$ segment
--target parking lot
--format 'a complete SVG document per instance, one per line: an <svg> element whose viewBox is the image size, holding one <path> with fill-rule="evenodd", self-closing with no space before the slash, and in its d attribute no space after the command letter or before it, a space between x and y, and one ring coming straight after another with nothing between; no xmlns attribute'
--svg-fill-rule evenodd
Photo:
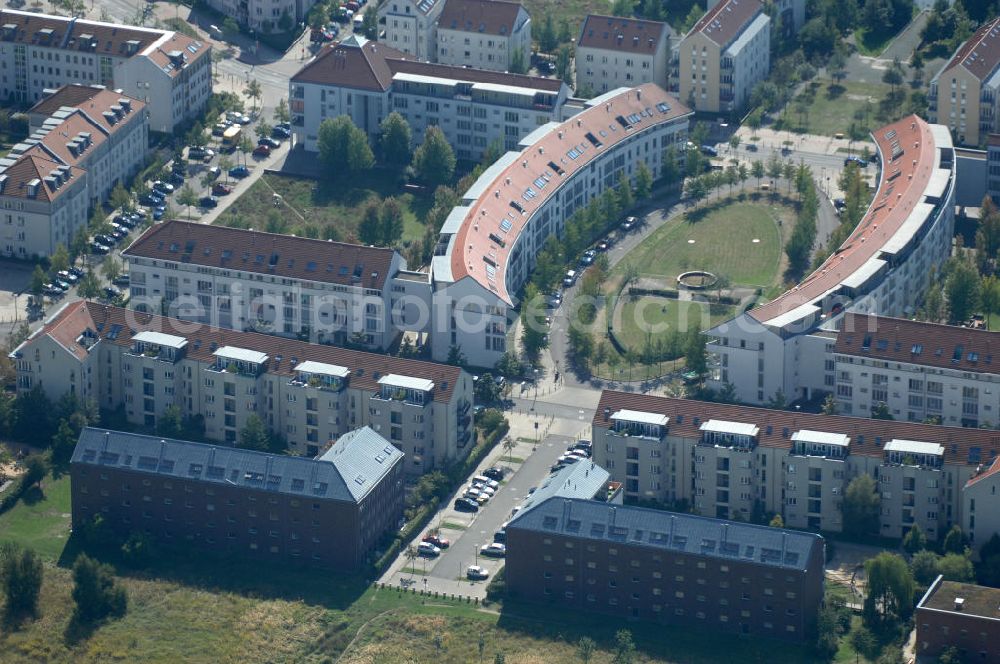
<svg viewBox="0 0 1000 664"><path fill-rule="evenodd" d="M471 475L479 475L490 466L501 466L514 469L506 475L495 495L475 513L460 512L454 508L454 499L468 488L467 481L457 494L444 503L429 525L414 542L414 547L425 536L435 532L450 541L450 546L433 558L421 556L411 562L403 555L384 573L381 582L397 586L413 586L427 590L483 597L489 580L471 581L466 577L466 570L471 565L477 564L487 570L490 578L503 566L503 559L479 555L480 547L494 541L494 534L509 519L515 506L519 505L533 488L538 486L550 473L551 466L575 441L574 437L563 435L549 435L536 446L522 439L511 453L513 457L524 461L511 464L506 461L508 454L499 447Z"/></svg>

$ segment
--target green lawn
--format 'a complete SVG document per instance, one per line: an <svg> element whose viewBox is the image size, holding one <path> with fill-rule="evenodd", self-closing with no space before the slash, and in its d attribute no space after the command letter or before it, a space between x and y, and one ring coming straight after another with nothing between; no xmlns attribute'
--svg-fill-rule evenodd
<svg viewBox="0 0 1000 664"><path fill-rule="evenodd" d="M424 227L422 221L432 203L431 197L418 197L411 193L402 193L395 175L384 171L374 171L363 178L364 186L347 188L327 182L269 174L265 174L220 217L217 223L242 227L352 242L357 241L357 228L364 208L370 202L377 202L386 197L395 196L402 206L404 217L403 245L424 237ZM273 202L275 193L282 197L284 204L276 207Z"/></svg>
<svg viewBox="0 0 1000 664"><path fill-rule="evenodd" d="M615 329L620 342L637 351L641 350L649 337L655 338L668 330L678 330L683 331L694 325L703 330L708 329L715 324L733 317L737 310L734 306L710 304L702 302L681 301L660 297L642 296L633 300L627 298L620 306L620 325Z"/></svg>
<svg viewBox="0 0 1000 664"><path fill-rule="evenodd" d="M732 285L769 287L779 280L782 260L782 234L777 222L781 220L786 227L794 214L785 207L764 202L733 202L709 210L707 214L696 210L668 222L627 255L615 268L616 272L623 271L626 264L635 264L641 274L665 278L672 289L677 275L687 270L701 269L728 277Z"/></svg>
<svg viewBox="0 0 1000 664"><path fill-rule="evenodd" d="M846 79L838 83L832 79L816 78L814 94L805 89L797 97L787 104L779 124L783 128L806 133L831 137L840 132L849 137L853 124L855 139L869 140L868 132L879 124L876 118L880 102L890 91L890 87L882 83L860 82ZM805 102L805 109L801 107L800 102Z"/></svg>
<svg viewBox="0 0 1000 664"><path fill-rule="evenodd" d="M34 549L47 558L54 561L58 559L69 537L70 525L70 486L68 474L57 480L49 478L43 483L43 490L31 489L17 507L0 515L0 542L15 541Z"/></svg>

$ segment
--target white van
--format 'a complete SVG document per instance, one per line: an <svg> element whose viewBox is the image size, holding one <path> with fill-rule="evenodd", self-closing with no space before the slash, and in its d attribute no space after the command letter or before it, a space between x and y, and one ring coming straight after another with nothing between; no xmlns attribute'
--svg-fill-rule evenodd
<svg viewBox="0 0 1000 664"><path fill-rule="evenodd" d="M574 270L568 270L562 282L564 287L571 287L575 284L577 277L577 272Z"/></svg>

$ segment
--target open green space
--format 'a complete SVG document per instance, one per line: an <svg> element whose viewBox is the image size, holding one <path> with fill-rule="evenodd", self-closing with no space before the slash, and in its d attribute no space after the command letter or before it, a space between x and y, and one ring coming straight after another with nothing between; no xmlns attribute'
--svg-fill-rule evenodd
<svg viewBox="0 0 1000 664"><path fill-rule="evenodd" d="M814 92L805 89L786 106L778 126L794 131L831 137L840 132L849 137L853 126L855 139L868 140L868 133L882 123L877 119L879 103L890 91L889 86L879 83L853 81L848 79L839 82L826 78L818 78L813 82Z"/></svg>
<svg viewBox="0 0 1000 664"><path fill-rule="evenodd" d="M17 507L0 515L0 543L13 541L35 550L50 560L58 559L69 537L70 503L70 482L67 474L57 480L49 478L44 482L42 490L34 489L28 490Z"/></svg>
<svg viewBox="0 0 1000 664"><path fill-rule="evenodd" d="M789 226L794 218L792 210L780 205L762 202L738 201L703 209L696 209L669 221L629 253L612 272L622 273L626 264L633 264L641 275L664 278L673 289L677 275L688 270L705 270L728 278L731 284L767 288L778 282L781 276L782 250L782 226Z"/></svg>
<svg viewBox="0 0 1000 664"><path fill-rule="evenodd" d="M655 296L640 296L636 298L626 298L621 305L616 324L616 333L620 342L631 349L641 350L650 337L654 338L670 330L685 331L692 325L704 330L736 315L737 307L729 305L690 301L682 301Z"/></svg>
<svg viewBox="0 0 1000 664"><path fill-rule="evenodd" d="M401 205L404 221L403 246L424 236L424 227L421 221L432 203L430 198L418 197L411 193L401 194L397 174L374 169L363 178L363 184L353 187L345 187L327 182L269 174L265 174L256 182L218 219L217 224L350 242L357 242L358 226L366 205L394 195ZM281 196L281 202L275 206L275 194Z"/></svg>

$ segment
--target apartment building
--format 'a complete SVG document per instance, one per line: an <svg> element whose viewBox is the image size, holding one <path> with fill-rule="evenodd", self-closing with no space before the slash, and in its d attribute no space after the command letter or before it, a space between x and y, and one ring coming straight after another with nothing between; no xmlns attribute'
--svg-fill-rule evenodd
<svg viewBox="0 0 1000 664"><path fill-rule="evenodd" d="M995 134L991 133L987 136L986 153L986 172L985 195L989 195L996 205L1000 200L1000 134Z"/></svg>
<svg viewBox="0 0 1000 664"><path fill-rule="evenodd" d="M106 89L81 88L87 99L81 99L81 90L74 87L60 90L32 109L28 114L34 130L29 138L13 147L0 161L0 256L24 259L52 255L58 245L68 246L76 232L86 227L94 206L106 200L115 185L128 179L142 167L148 147L148 115L143 102Z"/></svg>
<svg viewBox="0 0 1000 664"><path fill-rule="evenodd" d="M928 97L928 118L930 122L948 126L957 144L973 146L985 145L988 134L1000 131L1000 66L1000 16L985 23L965 42L961 45L931 80Z"/></svg>
<svg viewBox="0 0 1000 664"><path fill-rule="evenodd" d="M672 145L684 147L691 111L653 83L630 89L619 89L585 102L585 110L564 122L547 124L523 139L517 152L508 152L482 174L463 196L443 225L431 269L433 286L432 357L444 360L451 346L459 346L473 366L493 366L507 349L507 325L514 315L515 296L534 268L535 258L550 235L561 236L567 218L618 182L622 174L631 179L640 163L645 163L656 178L660 172L663 151Z"/></svg>
<svg viewBox="0 0 1000 664"><path fill-rule="evenodd" d="M387 0L378 9L378 16L381 34L380 42L399 52L413 56L418 61L435 62L437 43L436 33L438 17L444 8L445 0Z"/></svg>
<svg viewBox="0 0 1000 664"><path fill-rule="evenodd" d="M509 595L570 611L583 610L609 614L617 618L636 619L745 635L763 635L797 641L813 638L823 593L824 540L818 535L629 506L611 505L602 501L553 496L518 514L506 527L507 551L505 575Z"/></svg>
<svg viewBox="0 0 1000 664"><path fill-rule="evenodd" d="M679 97L699 112L737 114L745 108L754 85L768 76L770 57L770 18L764 11L764 4L758 0L722 0L708 11L681 41L677 53L677 74Z"/></svg>
<svg viewBox="0 0 1000 664"><path fill-rule="evenodd" d="M916 632L915 652L919 660L931 661L951 648L957 648L960 661L1000 664L1000 589L945 580L939 575L917 605L915 614Z"/></svg>
<svg viewBox="0 0 1000 664"><path fill-rule="evenodd" d="M353 34L342 42L325 47L316 58L294 75L290 82L290 107L296 142L304 144L306 150L317 151L318 129L323 120L346 114L375 141L380 134L380 124L390 112L397 111L406 118L412 129L414 143L420 143L428 126L439 126L460 159L478 160L489 145L499 142L503 149L513 149L522 138L539 126L560 118L568 93L568 87L560 80L413 61L402 53L380 43L371 42Z"/></svg>
<svg viewBox="0 0 1000 664"><path fill-rule="evenodd" d="M279 455L116 431L84 428L71 459L70 472L73 527L79 528L99 514L110 528L124 536L141 531L167 544L283 564L303 564L356 571L369 561L382 535L395 529L403 513L403 453L367 426L342 435L318 458Z"/></svg>
<svg viewBox="0 0 1000 664"><path fill-rule="evenodd" d="M775 16L775 20L782 29L788 34L797 34L804 24L806 12L806 4L805 0L778 0L774 2ZM708 0L707 5L708 12L715 7L721 0Z"/></svg>
<svg viewBox="0 0 1000 664"><path fill-rule="evenodd" d="M285 30L294 30L297 25L305 22L309 12L315 3L315 0L236 0L208 0L207 5L224 16L231 16L241 25L266 34L284 32L282 25L286 22L289 27Z"/></svg>
<svg viewBox="0 0 1000 664"><path fill-rule="evenodd" d="M518 56L525 72L530 65L531 45L531 18L521 3L502 0L446 0L438 21L436 35L437 41L436 62L440 64L494 71L510 71Z"/></svg>
<svg viewBox="0 0 1000 664"><path fill-rule="evenodd" d="M273 433L283 436L293 452L315 457L324 443L359 427L369 426L406 454L406 474L419 475L467 454L473 434L470 409L473 401L472 376L455 367L358 351L250 332L235 331L80 300L65 305L11 354L17 368L18 390L25 391L39 385L53 401L69 393L109 411L121 409L128 422L151 430L168 407L176 406L184 417L203 417L207 439L233 444L252 413L257 415Z"/></svg>
<svg viewBox="0 0 1000 664"><path fill-rule="evenodd" d="M596 94L602 94L621 87L633 87L647 83L654 83L664 90L668 90L672 32L668 24L654 21L590 14L584 19L576 49L576 90L589 90Z"/></svg>
<svg viewBox="0 0 1000 664"><path fill-rule="evenodd" d="M884 406L893 418L919 422L929 420L953 426L994 428L1000 418L1000 368L993 365L994 344L1000 344L1000 333L976 329L899 319L848 313L844 316L841 330L836 336L832 356L838 412L868 416L875 407Z"/></svg>
<svg viewBox="0 0 1000 664"><path fill-rule="evenodd" d="M417 322L423 310L430 310L428 275L406 271L406 262L395 250L194 223L169 221L151 227L121 253L130 273L130 307L142 311L161 312L175 317L238 330L252 330L336 345L352 344L373 349L386 349L394 343L409 321Z"/></svg>
<svg viewBox="0 0 1000 664"><path fill-rule="evenodd" d="M997 458L998 445L995 431L787 411L604 391L593 422L594 462L607 469L614 481L623 482L625 501L647 499L669 504L687 503L699 515L744 520L770 513L780 513L788 527L835 532L843 530L842 499L848 483L860 473L874 477L881 500L880 535L899 539L915 524L932 539L940 538L955 524L969 528L970 497L987 493L994 480L984 479L978 490L969 492L969 483ZM991 536L985 522L974 522L975 541L985 541Z"/></svg>
<svg viewBox="0 0 1000 664"><path fill-rule="evenodd" d="M950 256L954 225L955 185L955 154L947 128L929 124L912 115L874 131L879 167L878 190L860 223L845 242L826 261L794 287L779 296L707 331L707 347L712 360L707 383L716 390L732 385L737 400L762 405L779 393L791 401L837 391L832 354L838 324L845 312L899 317L912 315L925 290L927 275Z"/></svg>
<svg viewBox="0 0 1000 664"><path fill-rule="evenodd" d="M0 19L0 97L22 103L37 102L47 95L47 91L73 84L98 84L122 90L125 95L142 101L148 106L150 130L169 133L179 123L198 116L208 102L212 89L211 64L211 45L175 32L13 10L1 10Z"/></svg>

